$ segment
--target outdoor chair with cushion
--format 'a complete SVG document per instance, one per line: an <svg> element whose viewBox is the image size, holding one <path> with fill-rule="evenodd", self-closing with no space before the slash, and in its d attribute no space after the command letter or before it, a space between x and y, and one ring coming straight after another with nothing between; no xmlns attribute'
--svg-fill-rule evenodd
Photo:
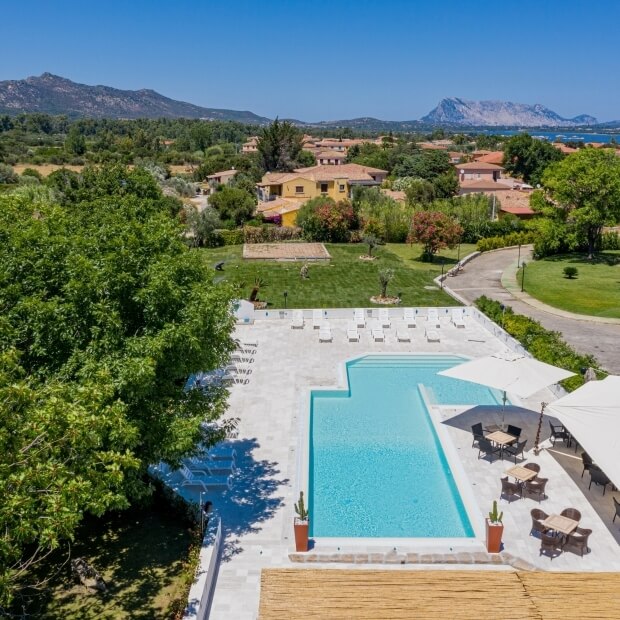
<svg viewBox="0 0 620 620"><path fill-rule="evenodd" d="M512 425L508 425L507 430L507 434L511 435L517 438L517 439L520 437L522 430L521 428Z"/></svg>
<svg viewBox="0 0 620 620"><path fill-rule="evenodd" d="M615 507L615 513L612 522L615 522L615 520L617 516L620 516L620 502L617 501L615 497L611 498L613 499Z"/></svg>
<svg viewBox="0 0 620 620"><path fill-rule="evenodd" d="M556 439L562 439L566 444L569 440L570 435L562 425L553 425L549 420L550 431L551 429L550 438L552 440L552 444L554 447Z"/></svg>
<svg viewBox="0 0 620 620"><path fill-rule="evenodd" d="M589 471L591 478L590 483L588 489L590 489L593 482L597 485L603 486L603 495L605 495L606 489L607 484L611 483L610 479L607 476L603 471L597 468L591 467Z"/></svg>
<svg viewBox="0 0 620 620"><path fill-rule="evenodd" d="M584 551L587 554L590 550L587 545L589 537L592 533L591 529L577 527L574 531L566 536L563 545L563 549L569 548L576 549L583 558Z"/></svg>
<svg viewBox="0 0 620 620"><path fill-rule="evenodd" d="M563 510L560 514L563 516L578 522L581 521L581 513L579 510L572 508L568 508Z"/></svg>
<svg viewBox="0 0 620 620"><path fill-rule="evenodd" d="M538 532L540 534L544 532L549 528L542 523L549 515L541 509L532 509L531 511L532 525L530 533L531 536L534 532Z"/></svg>
<svg viewBox="0 0 620 620"><path fill-rule="evenodd" d="M500 498L505 497L509 503L516 497L520 499L521 490L520 485L516 483L510 482L508 476L501 478L501 482L502 486Z"/></svg>
<svg viewBox="0 0 620 620"><path fill-rule="evenodd" d="M493 456L495 453L498 457L501 456L501 446L494 446L490 441L482 437L478 439L478 444L479 450L478 459L480 459L481 454L488 455L490 458L491 462L493 462Z"/></svg>
<svg viewBox="0 0 620 620"><path fill-rule="evenodd" d="M541 537L540 556L544 553L548 555L552 559L557 555L561 555L562 537L563 536L547 531L541 533L540 539Z"/></svg>
<svg viewBox="0 0 620 620"><path fill-rule="evenodd" d="M477 423L471 426L471 428L473 437L472 446L473 447L476 445L479 439L484 439L484 433L482 423Z"/></svg>
<svg viewBox="0 0 620 620"><path fill-rule="evenodd" d="M522 466L525 468L535 472L538 474L540 471L540 467L541 466L536 463L527 463Z"/></svg>
<svg viewBox="0 0 620 620"><path fill-rule="evenodd" d="M522 442L519 442L513 445L508 445L504 446L503 450L503 454L506 454L510 457L514 457L515 465L517 462L517 457L522 457L520 458L525 459L524 452L525 447L527 443L527 439Z"/></svg>
<svg viewBox="0 0 620 620"><path fill-rule="evenodd" d="M590 470L594 464L592 459L591 458L586 452L582 452L581 455L582 462L583 464L583 468L581 477L583 478L583 476L585 472Z"/></svg>
<svg viewBox="0 0 620 620"><path fill-rule="evenodd" d="M526 493L537 496L539 502L540 501L546 498L545 488L548 481L548 479L544 478L536 478L536 479L524 482L524 489Z"/></svg>

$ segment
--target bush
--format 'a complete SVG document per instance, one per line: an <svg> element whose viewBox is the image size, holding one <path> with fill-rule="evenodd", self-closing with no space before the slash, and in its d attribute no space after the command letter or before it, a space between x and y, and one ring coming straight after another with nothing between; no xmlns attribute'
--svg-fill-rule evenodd
<svg viewBox="0 0 620 620"><path fill-rule="evenodd" d="M516 339L538 360L575 372L576 376L567 379L561 382L564 388L570 391L574 390L584 383L584 379L582 375L583 369L589 367L598 368L598 364L593 356L579 354L572 347L562 340L560 333L547 330L538 322L526 316L515 314L511 308L507 306L503 311L501 303L482 296L475 301L475 306L492 320L503 327L508 333Z"/></svg>
<svg viewBox="0 0 620 620"><path fill-rule="evenodd" d="M226 230L228 229L220 229L215 231L221 241L222 244L226 246L233 245L238 245L243 244L244 240L244 230L242 229Z"/></svg>
<svg viewBox="0 0 620 620"><path fill-rule="evenodd" d="M304 239L311 241L340 242L347 240L347 235L350 230L356 228L357 218L351 203L346 200L342 200L336 203L332 198L322 196L310 200L304 204L298 212L297 221L303 232Z"/></svg>
<svg viewBox="0 0 620 620"><path fill-rule="evenodd" d="M535 242L537 237L535 233L530 231L525 231L523 232L518 232L503 236L492 237L479 239L477 243L477 247L478 251L482 252L518 245L530 244Z"/></svg>
<svg viewBox="0 0 620 620"><path fill-rule="evenodd" d="M576 277L578 273L578 269L576 267L572 266L566 266L563 270L563 272L566 278L571 279L575 278Z"/></svg>
<svg viewBox="0 0 620 620"><path fill-rule="evenodd" d="M243 240L247 243L259 243L276 242L291 241L301 239L302 235L302 230L298 227L280 227L266 224L261 226L245 226L243 230Z"/></svg>
<svg viewBox="0 0 620 620"><path fill-rule="evenodd" d="M11 184L18 183L19 179L18 175L14 171L12 167L6 164L0 163L0 184Z"/></svg>
<svg viewBox="0 0 620 620"><path fill-rule="evenodd" d="M620 234L613 232L603 233L601 240L601 250L620 250Z"/></svg>

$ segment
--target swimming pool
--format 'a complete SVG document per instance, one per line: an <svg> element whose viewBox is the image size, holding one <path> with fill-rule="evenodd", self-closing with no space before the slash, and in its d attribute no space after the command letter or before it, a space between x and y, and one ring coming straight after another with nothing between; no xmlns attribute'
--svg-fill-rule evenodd
<svg viewBox="0 0 620 620"><path fill-rule="evenodd" d="M310 535L320 537L396 537L418 538L473 537L474 533L447 460L418 387L421 383L436 403L445 405L496 404L502 401L499 394L482 386L438 376L437 372L464 362L466 358L444 355L402 356L370 355L346 363L349 391L312 391L310 403L309 490Z"/></svg>

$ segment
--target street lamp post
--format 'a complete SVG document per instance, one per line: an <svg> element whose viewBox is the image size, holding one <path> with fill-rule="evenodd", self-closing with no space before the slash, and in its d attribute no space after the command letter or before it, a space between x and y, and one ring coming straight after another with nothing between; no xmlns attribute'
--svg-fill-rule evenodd
<svg viewBox="0 0 620 620"><path fill-rule="evenodd" d="M526 262L524 261L522 264L522 268L521 287L521 292L524 292L524 283L526 266Z"/></svg>
<svg viewBox="0 0 620 620"><path fill-rule="evenodd" d="M285 310L287 307L287 301L288 291L284 290L286 291L283 292L284 300Z"/></svg>
<svg viewBox="0 0 620 620"><path fill-rule="evenodd" d="M517 268L521 267L520 266L520 259L521 243L519 243L518 246L518 255Z"/></svg>
<svg viewBox="0 0 620 620"><path fill-rule="evenodd" d="M440 288L443 289L444 270L444 260L442 257L441 262L441 273L440 284Z"/></svg>

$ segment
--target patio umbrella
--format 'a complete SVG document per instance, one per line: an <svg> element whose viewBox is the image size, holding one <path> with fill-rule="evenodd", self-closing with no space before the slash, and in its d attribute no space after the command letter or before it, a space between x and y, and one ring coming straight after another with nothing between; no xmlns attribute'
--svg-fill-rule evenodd
<svg viewBox="0 0 620 620"><path fill-rule="evenodd" d="M546 387L571 376L575 373L541 362L532 358L514 354L498 354L472 360L438 373L439 375L472 382L503 391L504 405L506 400L506 393L513 394L521 398L526 398ZM542 419L546 403L542 403L535 448L537 454L542 423Z"/></svg>
<svg viewBox="0 0 620 620"><path fill-rule="evenodd" d="M547 412L558 418L563 425L567 427L582 447L619 489L620 485L620 377L611 375L602 380L588 382L577 389L548 405Z"/></svg>

